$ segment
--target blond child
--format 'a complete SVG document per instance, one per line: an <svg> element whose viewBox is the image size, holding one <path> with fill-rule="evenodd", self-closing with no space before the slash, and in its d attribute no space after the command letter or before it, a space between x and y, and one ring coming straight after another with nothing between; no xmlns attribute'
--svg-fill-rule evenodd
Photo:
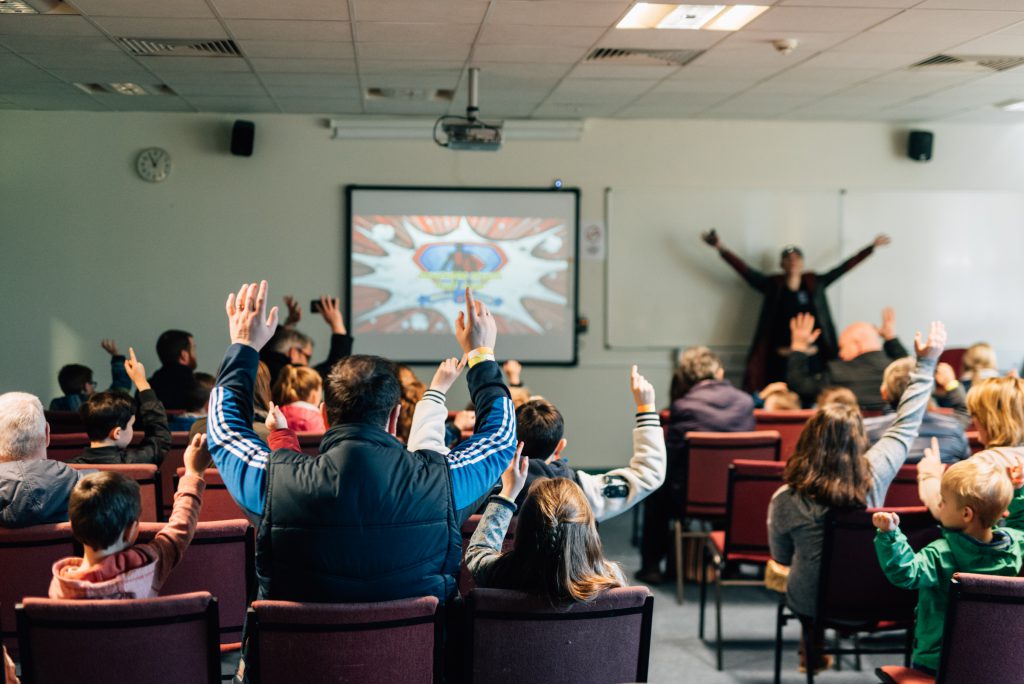
<svg viewBox="0 0 1024 684"><path fill-rule="evenodd" d="M273 399L286 418L289 426L297 432L309 432L322 433L326 431L326 425L320 407L323 396L322 378L316 370L307 366L286 365L282 368L273 387Z"/></svg>

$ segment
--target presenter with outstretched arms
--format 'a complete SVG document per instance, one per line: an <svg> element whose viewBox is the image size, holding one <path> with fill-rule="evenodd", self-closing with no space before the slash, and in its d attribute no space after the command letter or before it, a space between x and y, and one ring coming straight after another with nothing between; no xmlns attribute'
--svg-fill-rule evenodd
<svg viewBox="0 0 1024 684"><path fill-rule="evenodd" d="M762 294L764 298L756 329L747 360L744 384L748 391L759 390L771 382L785 381L790 339L789 321L800 312L813 315L821 331L817 344L817 353L823 361L836 358L837 338L825 293L826 288L870 255L875 248L890 244L890 237L880 234L866 247L834 268L822 274L804 271L803 253L798 246L789 245L781 251L780 264L783 273L767 275L753 268L725 247L714 229L702 234L703 241L717 249L722 258L752 287Z"/></svg>

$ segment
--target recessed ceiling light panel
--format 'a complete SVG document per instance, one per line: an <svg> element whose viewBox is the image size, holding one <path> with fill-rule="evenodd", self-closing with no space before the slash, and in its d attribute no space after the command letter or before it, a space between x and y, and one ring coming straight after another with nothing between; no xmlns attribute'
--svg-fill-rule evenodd
<svg viewBox="0 0 1024 684"><path fill-rule="evenodd" d="M634 5L626 15L615 27L621 29L674 29L734 31L741 28L769 8L757 5L705 5L649 3L639 2Z"/></svg>

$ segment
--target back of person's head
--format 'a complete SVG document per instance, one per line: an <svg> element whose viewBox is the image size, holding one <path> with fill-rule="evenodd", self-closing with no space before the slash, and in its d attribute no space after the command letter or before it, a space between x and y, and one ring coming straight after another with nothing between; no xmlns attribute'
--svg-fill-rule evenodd
<svg viewBox="0 0 1024 684"><path fill-rule="evenodd" d="M1009 377L996 377L972 384L967 396L967 409L978 427L980 437L986 446L1024 446L1024 379Z"/></svg>
<svg viewBox="0 0 1024 684"><path fill-rule="evenodd" d="M801 408L801 403L799 395L796 392L787 390L779 390L770 393L763 397L764 409L770 411L786 411L797 410Z"/></svg>
<svg viewBox="0 0 1024 684"><path fill-rule="evenodd" d="M978 377L990 377L998 372L998 366L995 351L989 343L980 342L972 345L966 350L962 358L962 377L973 380Z"/></svg>
<svg viewBox="0 0 1024 684"><path fill-rule="evenodd" d="M784 479L794 491L822 505L832 507L844 507L865 506L867 493L872 485L872 474L869 463L863 455L867 445L861 415L857 407L836 403L831 403L819 408L809 420L800 435L793 455L785 466Z"/></svg>
<svg viewBox="0 0 1024 684"><path fill-rule="evenodd" d="M396 437L404 443L408 441L416 404L421 400L426 390L424 383L418 378L410 367L404 364L396 364L398 380L401 386L401 395L400 399L401 409L398 419L396 430Z"/></svg>
<svg viewBox="0 0 1024 684"><path fill-rule="evenodd" d="M993 526L1002 516L1007 509L1013 496L1013 485L1004 467L997 466L990 462L982 459L970 458L951 465L942 476L941 487L943 497L953 497L958 507L970 507L983 526L987 528ZM955 502L944 501L944 504Z"/></svg>
<svg viewBox="0 0 1024 684"><path fill-rule="evenodd" d="M208 403L211 392L216 382L215 376L205 373L198 372L193 374L194 383L189 393L186 410L190 412L196 412L204 410Z"/></svg>
<svg viewBox="0 0 1024 684"><path fill-rule="evenodd" d="M79 412L85 424L89 439L95 441L106 439L114 428L120 428L125 429L134 414L134 403L130 396L121 392L107 391L94 394L80 406Z"/></svg>
<svg viewBox="0 0 1024 684"><path fill-rule="evenodd" d="M839 337L838 344L839 348L838 353L839 358L844 361L850 361L865 353L882 350L882 347L877 329L868 322L856 322L844 329Z"/></svg>
<svg viewBox="0 0 1024 684"><path fill-rule="evenodd" d="M523 403L516 410L517 440L524 443L523 455L532 458L545 459L552 455L564 435L564 420L562 415L553 404L542 398L535 397Z"/></svg>
<svg viewBox="0 0 1024 684"><path fill-rule="evenodd" d="M541 478L534 481L519 513L514 547L499 560L496 576L505 588L515 588L544 597L553 605L590 600L606 590L621 585L613 574L614 565L605 559L593 512L581 488L574 482L565 478Z"/></svg>
<svg viewBox="0 0 1024 684"><path fill-rule="evenodd" d="M300 366L286 365L279 372L277 380L272 389L273 400L279 405L286 405L301 401L308 402L315 398L315 394L319 393L322 389L322 379L317 371L307 366Z"/></svg>
<svg viewBox="0 0 1024 684"><path fill-rule="evenodd" d="M720 379L723 373L720 359L710 348L703 346L688 348L680 355L678 365L674 372L670 394L672 401L684 397L697 383L711 379Z"/></svg>
<svg viewBox="0 0 1024 684"><path fill-rule="evenodd" d="M62 392L66 395L72 395L85 393L87 384L93 384L93 371L86 366L79 364L70 364L62 367L58 373L58 382Z"/></svg>
<svg viewBox="0 0 1024 684"><path fill-rule="evenodd" d="M0 395L0 462L27 460L40 456L45 457L45 449L47 442L47 425L43 407L39 399L33 395L21 392L9 392Z"/></svg>
<svg viewBox="0 0 1024 684"><path fill-rule="evenodd" d="M290 349L295 348L303 349L313 346L313 341L311 337L299 331L292 328L280 328L273 339L273 350L286 355Z"/></svg>
<svg viewBox="0 0 1024 684"><path fill-rule="evenodd" d="M272 398L271 383L272 380L270 370L266 363L260 361L258 365L256 378L254 384L253 395L254 393L254 408L266 414L269 410L269 406Z"/></svg>
<svg viewBox="0 0 1024 684"><path fill-rule="evenodd" d="M916 365L915 359L911 357L905 357L894 361L887 366L883 375L882 390L883 396L893 408L897 407L904 393L911 383L911 375Z"/></svg>
<svg viewBox="0 0 1024 684"><path fill-rule="evenodd" d="M826 405L835 403L845 405L859 410L859 403L857 398L853 391L846 387L836 386L831 386L823 389L819 394L816 400L816 406L821 407Z"/></svg>
<svg viewBox="0 0 1024 684"><path fill-rule="evenodd" d="M344 358L335 364L328 377L328 390L326 400L328 422L331 426L347 423L364 423L385 426L391 412L399 403L401 390L394 363L381 357L368 355L354 355Z"/></svg>
<svg viewBox="0 0 1024 684"><path fill-rule="evenodd" d="M120 473L105 471L83 477L74 487L70 496L68 507L69 519L75 539L88 547L101 550L109 548L122 539L125 532L139 519L141 507L140 489L136 481Z"/></svg>
<svg viewBox="0 0 1024 684"><path fill-rule="evenodd" d="M156 349L159 360L163 366L173 366L179 364L181 360L181 353L192 349L192 337L191 333L181 330L172 330L164 331L159 337L156 344Z"/></svg>

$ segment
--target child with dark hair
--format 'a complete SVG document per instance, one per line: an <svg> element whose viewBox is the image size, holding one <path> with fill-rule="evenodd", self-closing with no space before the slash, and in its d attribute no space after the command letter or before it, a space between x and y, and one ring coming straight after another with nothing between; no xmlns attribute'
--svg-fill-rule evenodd
<svg viewBox="0 0 1024 684"><path fill-rule="evenodd" d="M70 364L62 367L58 374L58 382L64 396L55 398L50 402L49 411L76 411L96 390L92 368L79 364ZM125 357L120 353L114 340L105 339L100 342L103 349L109 353L111 358L111 372L112 380L109 391L117 391L130 392L132 385L131 381L124 369Z"/></svg>
<svg viewBox="0 0 1024 684"><path fill-rule="evenodd" d="M138 410L144 424L145 435L138 447L130 447L134 434L136 404L129 396L116 392L104 392L93 395L79 410L85 424L91 445L71 462L88 464L161 463L171 444L171 436L164 408L147 381L143 364L136 359L134 350L130 348L131 358L124 363L126 372L138 388Z"/></svg>
<svg viewBox="0 0 1024 684"><path fill-rule="evenodd" d="M205 485L203 475L210 462L204 435L196 435L184 453L185 473L179 483L170 520L149 544L137 544L141 503L138 483L120 473L100 472L85 477L74 487L69 502L69 516L74 538L84 546L84 557L65 558L54 565L49 594L51 598L74 599L122 599L155 597L173 569L180 561L194 534L197 524Z"/></svg>

